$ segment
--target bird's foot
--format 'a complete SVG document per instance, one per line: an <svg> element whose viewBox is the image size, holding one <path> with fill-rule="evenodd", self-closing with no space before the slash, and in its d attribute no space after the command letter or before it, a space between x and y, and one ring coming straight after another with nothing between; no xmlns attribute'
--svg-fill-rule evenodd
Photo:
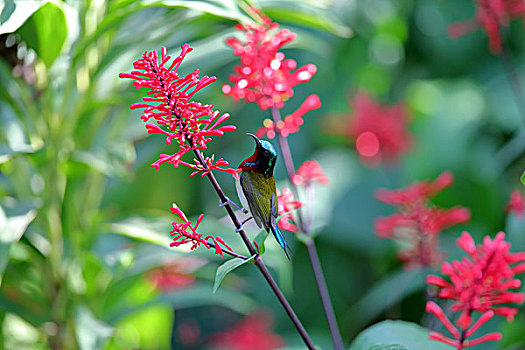
<svg viewBox="0 0 525 350"><path fill-rule="evenodd" d="M226 200L227 201L220 201L219 204L220 207L223 207L227 205L230 205L241 211L245 214L248 214L248 210L244 208L241 207L234 202L229 199L229 198L225 196Z"/></svg>

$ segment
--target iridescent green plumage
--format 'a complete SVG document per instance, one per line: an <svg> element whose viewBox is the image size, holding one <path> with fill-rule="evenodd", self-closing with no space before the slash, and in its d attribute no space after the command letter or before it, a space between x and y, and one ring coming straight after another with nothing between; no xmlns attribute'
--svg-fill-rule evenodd
<svg viewBox="0 0 525 350"><path fill-rule="evenodd" d="M277 157L275 150L269 141L260 140L252 134L248 134L255 139L257 145L254 154L241 163L239 167L241 169L238 192L243 206L248 206L254 220L259 227L263 227L269 233L271 230L278 242L284 250L288 258L287 244L280 230L277 225L276 219L278 215L278 203L274 176L273 171Z"/></svg>

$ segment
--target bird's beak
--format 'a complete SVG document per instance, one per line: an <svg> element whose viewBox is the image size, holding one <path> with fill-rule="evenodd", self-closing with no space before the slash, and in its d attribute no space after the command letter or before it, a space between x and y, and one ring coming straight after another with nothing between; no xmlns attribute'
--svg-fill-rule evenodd
<svg viewBox="0 0 525 350"><path fill-rule="evenodd" d="M249 133L246 134L250 136L255 140L255 141L257 145L257 147L261 146L261 143L258 137L253 134Z"/></svg>

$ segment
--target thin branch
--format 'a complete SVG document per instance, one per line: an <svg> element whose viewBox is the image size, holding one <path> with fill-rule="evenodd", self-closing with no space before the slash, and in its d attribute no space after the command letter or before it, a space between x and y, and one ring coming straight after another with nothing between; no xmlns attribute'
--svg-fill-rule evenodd
<svg viewBox="0 0 525 350"><path fill-rule="evenodd" d="M207 176L221 201L222 202L236 229L252 256L255 255L254 263L259 269L268 283L302 338L308 348L308 349L315 350L314 345L309 336L306 330L297 316L291 306L271 275L264 263L262 259L256 251L253 245L247 236L241 223L234 212L213 173L208 170L202 154L199 150L194 150L197 159L207 172Z"/></svg>
<svg viewBox="0 0 525 350"><path fill-rule="evenodd" d="M322 268L316 248L314 239L312 237L306 244L317 284L323 307L329 326L334 346L336 350L343 350L344 346L337 322L337 321ZM277 130L281 150L294 195L299 199L298 190L292 181L292 177L295 172L295 168L287 137L282 136L279 130ZM301 231L307 235L310 235L310 227L303 218L301 208L298 208L298 223ZM278 125L281 120L280 110L272 106L272 116L274 120L274 125Z"/></svg>
<svg viewBox="0 0 525 350"><path fill-rule="evenodd" d="M501 59L503 63L507 77L512 87L514 94L515 100L523 121L525 124L525 98L524 91L522 87L513 61L511 52L507 45L502 45L502 50Z"/></svg>
<svg viewBox="0 0 525 350"><path fill-rule="evenodd" d="M248 260L249 258L249 257L239 254L229 250L229 249L221 247L222 252L223 252L231 256L245 260ZM210 247L215 248L216 248L216 244L212 242L208 241L207 242L207 243Z"/></svg>

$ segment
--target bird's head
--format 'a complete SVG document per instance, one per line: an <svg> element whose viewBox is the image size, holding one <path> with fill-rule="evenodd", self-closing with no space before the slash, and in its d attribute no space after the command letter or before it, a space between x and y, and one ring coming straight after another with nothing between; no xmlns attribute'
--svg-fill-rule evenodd
<svg viewBox="0 0 525 350"><path fill-rule="evenodd" d="M267 175L273 175L273 170L276 162L277 156L275 149L271 143L265 140L261 140L251 133L246 134L250 136L255 140L256 144L255 151L250 157L243 161L239 167L243 170L248 170L261 172Z"/></svg>

